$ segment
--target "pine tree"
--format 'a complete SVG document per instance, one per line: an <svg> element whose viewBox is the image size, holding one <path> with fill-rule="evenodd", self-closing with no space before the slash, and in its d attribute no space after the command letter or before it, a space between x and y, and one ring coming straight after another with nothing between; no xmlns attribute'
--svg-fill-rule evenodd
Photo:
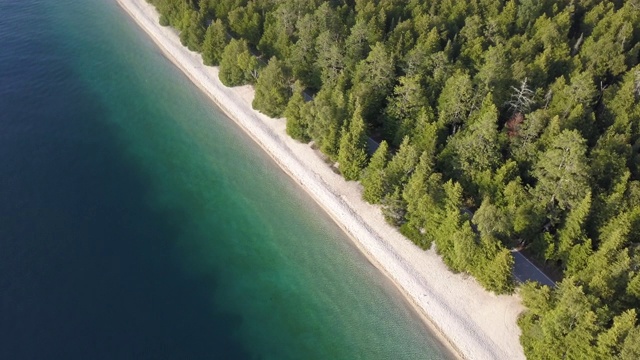
<svg viewBox="0 0 640 360"><path fill-rule="evenodd" d="M385 192L384 183L385 173L385 169L389 157L387 141L382 141L380 145L372 157L362 177L361 182L364 188L363 197L368 203L380 203Z"/></svg>
<svg viewBox="0 0 640 360"><path fill-rule="evenodd" d="M620 360L634 360L640 358L640 326L636 325L633 329L630 330L627 336L624 341L622 348L620 352Z"/></svg>
<svg viewBox="0 0 640 360"><path fill-rule="evenodd" d="M310 139L308 133L308 125L305 119L305 112L309 111L308 107L305 103L303 92L303 87L300 81L296 81L293 87L293 94L288 103L283 115L287 119L286 128L287 134L293 138L302 142L308 142Z"/></svg>
<svg viewBox="0 0 640 360"><path fill-rule="evenodd" d="M227 42L226 31L224 25L220 19L218 19L210 25L207 29L202 47L202 53L203 61L205 65L215 66L219 65L225 46L226 48Z"/></svg>
<svg viewBox="0 0 640 360"><path fill-rule="evenodd" d="M454 240L452 234L456 234L460 229L463 222L463 217L461 213L463 191L459 183L450 180L443 185L444 195L443 203L441 210L440 219L438 219L437 229L434 233L434 238L437 252L442 255L444 262L451 267L455 262L455 254L453 250Z"/></svg>
<svg viewBox="0 0 640 360"><path fill-rule="evenodd" d="M584 198L589 190L588 179L588 166L586 160L586 142L576 130L564 130L553 142L550 148L542 154L532 174L539 180L534 191L540 201L552 207L556 205L563 210L571 208Z"/></svg>
<svg viewBox="0 0 640 360"><path fill-rule="evenodd" d="M255 86L255 96L252 103L253 108L260 111L270 117L281 117L287 105L290 95L290 88L287 83L284 72L283 65L276 57L272 57L266 67L261 70Z"/></svg>
<svg viewBox="0 0 640 360"><path fill-rule="evenodd" d="M462 126L473 107L474 99L474 91L471 79L467 73L457 72L447 80L438 101L438 121L443 126L447 126L451 128L451 132L455 134Z"/></svg>
<svg viewBox="0 0 640 360"><path fill-rule="evenodd" d="M180 39L182 44L188 47L189 50L199 52L201 48L205 35L204 20L203 16L197 11L192 11L189 13L185 13L186 21L184 21L185 26L180 33Z"/></svg>
<svg viewBox="0 0 640 360"><path fill-rule="evenodd" d="M610 359L619 358L625 346L625 341L634 329L637 319L636 309L629 309L614 318L612 327L605 332L601 333L598 338L598 348L599 356L605 359Z"/></svg>
<svg viewBox="0 0 640 360"><path fill-rule="evenodd" d="M228 14L228 23L232 31L241 38L245 39L253 45L257 45L261 37L262 17L256 6L256 2L251 1L245 6L239 6L236 4L232 10Z"/></svg>
<svg viewBox="0 0 640 360"><path fill-rule="evenodd" d="M491 94L488 94L480 109L471 117L468 127L457 139L455 148L459 164L459 169L463 172L472 176L475 174L487 170L494 170L501 160L500 153L500 140L498 135L497 124L498 112L496 107L493 103Z"/></svg>
<svg viewBox="0 0 640 360"><path fill-rule="evenodd" d="M309 133L323 153L333 159L337 158L342 127L348 116L347 101L345 93L345 80L344 76L340 76L336 81L335 87L323 86L322 90L317 94L313 100L312 110L313 112L309 122Z"/></svg>
<svg viewBox="0 0 640 360"><path fill-rule="evenodd" d="M402 188L410 178L418 162L420 154L416 150L414 146L410 142L409 138L405 137L400 146L396 154L392 158L388 164L385 171L385 191L388 193L392 193L395 188Z"/></svg>
<svg viewBox="0 0 640 360"><path fill-rule="evenodd" d="M247 42L244 40L240 40L232 39L224 49L220 63L219 73L219 77L222 83L227 86L239 86L251 82L254 74L257 69L257 60L250 53Z"/></svg>
<svg viewBox="0 0 640 360"><path fill-rule="evenodd" d="M316 39L319 33L317 21L311 14L307 14L299 20L297 24L297 35L298 39L292 47L290 56L287 60L288 66L292 69L292 73L295 78L299 80L307 87L315 89L319 89L321 86L320 74L321 70L314 65L318 56L316 49Z"/></svg>
<svg viewBox="0 0 640 360"><path fill-rule="evenodd" d="M378 43L373 46L366 59L362 61L356 66L356 70L352 80L353 84L352 91L353 97L359 100L361 104L364 118L371 118L381 110L384 99L388 96L392 89L394 78L395 65L392 57L387 51L382 43Z"/></svg>
<svg viewBox="0 0 640 360"><path fill-rule="evenodd" d="M357 103L353 116L349 124L348 128L343 129L343 134L340 143L340 147L338 156L339 166L341 172L346 180L356 180L360 177L362 170L366 164L367 156L366 152L367 138L364 121L359 103Z"/></svg>
<svg viewBox="0 0 640 360"><path fill-rule="evenodd" d="M420 111L426 102L426 98L420 82L421 80L420 76L404 77L399 78L399 84L394 89L393 95L388 98L389 105L385 108L386 117L384 127L388 137L393 140L393 144L398 146L405 136L410 136L416 129L416 120Z"/></svg>
<svg viewBox="0 0 640 360"><path fill-rule="evenodd" d="M425 151L421 156L418 165L403 190L403 198L407 205L406 225L401 229L403 233L410 238L420 246L426 248L431 245L432 238L427 235L429 228L434 226L435 211L438 207L438 202L440 198L439 193L442 186L440 174L432 174L433 162L432 155Z"/></svg>
<svg viewBox="0 0 640 360"><path fill-rule="evenodd" d="M497 237L501 236L507 238L509 237L511 230L511 226L506 215L503 211L503 209L494 205L489 197L485 197L481 205L475 213L474 213L472 222L477 226L477 228L481 235Z"/></svg>
<svg viewBox="0 0 640 360"><path fill-rule="evenodd" d="M585 223L590 213L591 203L591 194L589 191L584 199L574 208L569 213L562 228L558 232L557 236L558 242L554 259L562 260L565 264L569 259L571 250L577 245L587 241L587 237L585 233Z"/></svg>
<svg viewBox="0 0 640 360"><path fill-rule="evenodd" d="M510 251L503 247L496 255L485 260L487 262L476 275L485 288L498 294L510 293L514 289L513 272L514 259Z"/></svg>

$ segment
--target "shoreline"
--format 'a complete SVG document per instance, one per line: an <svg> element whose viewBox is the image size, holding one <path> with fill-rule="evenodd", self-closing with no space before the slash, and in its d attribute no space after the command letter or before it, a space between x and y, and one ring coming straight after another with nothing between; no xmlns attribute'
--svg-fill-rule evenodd
<svg viewBox="0 0 640 360"><path fill-rule="evenodd" d="M344 231L367 259L392 281L442 343L463 359L525 359L519 341L520 330L515 322L523 308L517 296L496 296L485 291L471 277L450 272L439 257L433 250L424 251L405 238L394 228L386 223L378 207L365 203L360 196L360 184L348 182L332 171L309 145L297 142L286 135L284 119L270 119L250 108L254 90L249 85L228 89L219 82L217 68L203 65L200 55L182 46L174 29L159 26L157 10L144 0L116 0L121 7L154 42L166 57L179 68L232 120L244 131L290 176L309 194Z"/></svg>

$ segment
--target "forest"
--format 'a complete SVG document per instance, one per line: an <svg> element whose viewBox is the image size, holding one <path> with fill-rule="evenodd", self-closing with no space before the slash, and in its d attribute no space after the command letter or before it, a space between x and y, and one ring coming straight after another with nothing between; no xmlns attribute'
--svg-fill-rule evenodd
<svg viewBox="0 0 640 360"><path fill-rule="evenodd" d="M640 328L637 311L640 301L640 0L466 0L149 0L161 12L160 24L176 28L185 47L201 53L205 64L219 66L220 80L227 86L253 84L256 94L252 107L271 117L286 117L288 135L302 142L310 142L329 158L346 179L361 182L365 201L381 205L385 218L424 250L433 246L453 271L468 273L487 289L499 294L518 291L527 309L519 319L525 355L531 359L640 359ZM554 273L558 282L555 288L529 283L516 287L512 274L514 246ZM374 153L366 151L369 137L380 144Z"/></svg>

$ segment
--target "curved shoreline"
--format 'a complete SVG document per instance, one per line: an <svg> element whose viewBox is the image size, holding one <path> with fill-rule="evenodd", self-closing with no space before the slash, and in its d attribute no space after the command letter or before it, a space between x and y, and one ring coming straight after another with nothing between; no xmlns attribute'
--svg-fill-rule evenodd
<svg viewBox="0 0 640 360"><path fill-rule="evenodd" d="M353 240L358 247L372 263L390 278L422 316L429 327L434 328L462 359L525 359L524 354L519 342L520 330L516 324L517 317L523 308L517 296L496 296L485 291L470 277L450 272L433 250L423 251L385 222L378 208L361 200L359 184L348 182L331 170L309 145L297 143L286 135L284 119L271 119L250 108L254 90L249 86L227 88L218 81L218 68L203 66L200 54L192 52L182 46L175 31L159 25L159 16L154 7L143 0L116 0L120 5L151 38L168 58L177 66L235 122L273 158L275 162L301 186L334 220Z"/></svg>

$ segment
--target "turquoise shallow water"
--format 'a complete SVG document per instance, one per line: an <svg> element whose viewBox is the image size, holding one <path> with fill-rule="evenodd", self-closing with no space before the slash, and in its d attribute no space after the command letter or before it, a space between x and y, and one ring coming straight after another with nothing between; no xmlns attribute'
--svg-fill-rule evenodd
<svg viewBox="0 0 640 360"><path fill-rule="evenodd" d="M0 2L0 185L0 358L5 359L359 359L439 359L448 357L414 312L388 280L362 257L339 228L296 185L177 70L112 0L28 0L19 2Z"/></svg>

